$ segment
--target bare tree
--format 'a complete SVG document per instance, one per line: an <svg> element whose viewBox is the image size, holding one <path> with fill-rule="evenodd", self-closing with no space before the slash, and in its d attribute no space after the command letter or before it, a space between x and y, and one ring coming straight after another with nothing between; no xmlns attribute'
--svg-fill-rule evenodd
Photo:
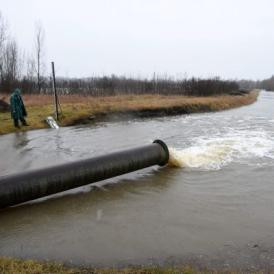
<svg viewBox="0 0 274 274"><path fill-rule="evenodd" d="M35 28L35 62L37 78L37 85L39 93L41 92L42 82L42 77L44 65L43 61L44 53L44 44L45 34L44 29L41 23L39 22L37 22Z"/></svg>
<svg viewBox="0 0 274 274"><path fill-rule="evenodd" d="M35 80L36 68L35 59L30 56L29 56L26 61L26 76L29 80L34 82Z"/></svg>
<svg viewBox="0 0 274 274"><path fill-rule="evenodd" d="M19 79L20 71L20 60L17 42L14 40L8 40L4 48L3 56L2 73L2 77L1 81L2 87L5 91L11 91L12 89Z"/></svg>
<svg viewBox="0 0 274 274"><path fill-rule="evenodd" d="M6 23L0 11L0 49L2 49L4 42L6 38L6 30L7 28Z"/></svg>
<svg viewBox="0 0 274 274"><path fill-rule="evenodd" d="M5 20L0 11L0 82L2 82L3 75L4 57L5 44L7 37L7 25Z"/></svg>

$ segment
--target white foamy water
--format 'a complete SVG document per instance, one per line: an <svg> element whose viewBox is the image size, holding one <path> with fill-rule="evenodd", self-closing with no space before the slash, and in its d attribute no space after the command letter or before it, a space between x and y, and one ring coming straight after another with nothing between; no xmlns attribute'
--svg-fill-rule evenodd
<svg viewBox="0 0 274 274"><path fill-rule="evenodd" d="M224 166L232 162L244 162L244 160L252 158L263 158L265 157L274 159L274 141L268 133L263 131L250 131L241 130L237 131L233 131L224 136L208 137L200 137L195 140L193 145L184 149L170 148L170 165L181 167L186 167L207 170L219 170Z"/></svg>

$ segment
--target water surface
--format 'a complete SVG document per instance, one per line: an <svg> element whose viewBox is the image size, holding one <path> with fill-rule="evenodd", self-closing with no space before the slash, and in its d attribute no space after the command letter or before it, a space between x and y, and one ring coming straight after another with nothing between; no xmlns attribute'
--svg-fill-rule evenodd
<svg viewBox="0 0 274 274"><path fill-rule="evenodd" d="M121 266L131 264L177 264L183 262L192 262L211 267L240 267L254 269L263 267L274 268L274 141L274 93L261 92L258 100L255 104L223 112L198 114L148 119L132 119L128 121L105 122L95 125L33 131L0 136L0 176L27 170L95 156L118 150L151 143L155 139L163 139L172 150L172 161L177 167L153 167L67 192L52 198L0 211L0 256L9 256L55 260L60 260L69 263L102 266Z"/></svg>

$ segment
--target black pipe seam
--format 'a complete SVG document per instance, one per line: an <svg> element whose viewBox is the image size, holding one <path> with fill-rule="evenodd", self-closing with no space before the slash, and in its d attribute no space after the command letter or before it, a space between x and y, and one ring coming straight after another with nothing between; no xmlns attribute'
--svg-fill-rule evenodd
<svg viewBox="0 0 274 274"><path fill-rule="evenodd" d="M163 166L168 163L169 157L169 152L168 148L164 142L160 140L155 140L152 144L141 147L130 149L123 151L116 152L106 155L64 164L57 166L36 170L30 171L8 176L0 177L0 208L4 208L22 203L46 196L96 182L113 177L131 172L155 165Z"/></svg>

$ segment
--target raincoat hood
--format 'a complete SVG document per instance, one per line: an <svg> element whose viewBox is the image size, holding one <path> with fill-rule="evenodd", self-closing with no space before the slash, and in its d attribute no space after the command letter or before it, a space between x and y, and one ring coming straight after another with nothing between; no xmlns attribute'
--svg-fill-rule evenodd
<svg viewBox="0 0 274 274"><path fill-rule="evenodd" d="M21 94L21 90L18 88L16 88L13 93L16 95L20 96Z"/></svg>

